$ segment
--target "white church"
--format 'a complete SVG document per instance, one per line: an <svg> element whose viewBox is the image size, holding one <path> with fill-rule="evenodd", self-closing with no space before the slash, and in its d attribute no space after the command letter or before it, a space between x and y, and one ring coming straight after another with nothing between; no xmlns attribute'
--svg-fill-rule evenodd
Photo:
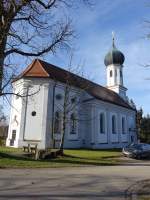
<svg viewBox="0 0 150 200"><path fill-rule="evenodd" d="M12 95L12 104L10 118L8 137L6 143L7 146L17 147L15 148L26 146L30 143L34 143L37 144L39 149L51 148L54 143L55 147L59 147L62 137L62 132L65 123L64 146L66 148L89 148L94 149L117 148L121 148L133 142L137 142L136 123L136 109L134 103L130 101L126 94L127 89L124 85L123 80L123 65L125 58L122 52L115 48L114 39L111 50L106 54L104 62L106 67L106 72L107 86L104 87L82 77L58 67L38 59L35 59L13 82L13 92L18 95Z"/></svg>

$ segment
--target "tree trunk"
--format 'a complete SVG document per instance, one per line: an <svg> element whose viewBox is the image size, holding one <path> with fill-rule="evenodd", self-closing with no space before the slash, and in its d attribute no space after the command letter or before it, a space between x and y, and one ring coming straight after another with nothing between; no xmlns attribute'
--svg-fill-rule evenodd
<svg viewBox="0 0 150 200"><path fill-rule="evenodd" d="M1 96L3 92L2 89L3 76L4 62L4 57L2 53L0 51L0 96ZM0 46L0 48L1 48L1 47Z"/></svg>
<svg viewBox="0 0 150 200"><path fill-rule="evenodd" d="M4 73L4 65L5 55L5 51L7 40L6 32L2 29L0 29L1 32L0 33L1 34L0 39L0 96L2 95L3 91L2 92L3 88L2 90L3 85Z"/></svg>
<svg viewBox="0 0 150 200"><path fill-rule="evenodd" d="M63 155L64 151L63 153L64 147L64 141L65 137L66 125L66 121L65 123L66 120L64 116L63 118L63 122L62 135L60 147L61 154Z"/></svg>
<svg viewBox="0 0 150 200"><path fill-rule="evenodd" d="M52 133L51 135L52 143L52 148L55 148L55 144L54 131L54 121L55 121L54 117L54 113L55 101L55 94L56 82L55 85L53 87L53 96L52 109L52 131L51 129Z"/></svg>
<svg viewBox="0 0 150 200"><path fill-rule="evenodd" d="M64 98L63 113L63 120L62 135L60 147L61 154L63 155L64 147L65 134L66 128L66 121L67 115L66 117L67 112L65 111L67 111L67 107L68 93L68 86L66 86L65 91Z"/></svg>

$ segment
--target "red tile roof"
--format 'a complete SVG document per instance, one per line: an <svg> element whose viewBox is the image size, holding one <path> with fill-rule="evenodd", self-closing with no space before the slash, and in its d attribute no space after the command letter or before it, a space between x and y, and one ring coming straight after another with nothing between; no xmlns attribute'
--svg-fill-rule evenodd
<svg viewBox="0 0 150 200"><path fill-rule="evenodd" d="M26 69L21 75L16 78L19 79L25 77L33 77L44 78L48 78L61 82L65 83L67 82L73 86L81 88L85 90L91 95L97 99L114 104L130 109L135 110L116 93L102 86L95 83L84 78L74 74L68 71L53 65L44 61L37 59L35 59Z"/></svg>

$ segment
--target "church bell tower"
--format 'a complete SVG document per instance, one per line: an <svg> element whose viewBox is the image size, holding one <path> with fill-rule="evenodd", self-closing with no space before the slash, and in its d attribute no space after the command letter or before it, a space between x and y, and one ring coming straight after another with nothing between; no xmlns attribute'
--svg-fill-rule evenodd
<svg viewBox="0 0 150 200"><path fill-rule="evenodd" d="M106 54L104 62L106 67L107 77L107 88L114 91L115 92L121 97L125 100L127 100L127 98L126 94L127 88L124 87L123 80L123 65L125 58L122 52L117 49L115 45L114 36L113 34L112 43L112 47L110 51Z"/></svg>

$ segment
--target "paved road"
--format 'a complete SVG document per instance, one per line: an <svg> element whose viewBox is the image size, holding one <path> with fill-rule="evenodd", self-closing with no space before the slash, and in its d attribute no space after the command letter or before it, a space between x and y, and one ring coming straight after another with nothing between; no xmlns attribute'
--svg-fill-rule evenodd
<svg viewBox="0 0 150 200"><path fill-rule="evenodd" d="M82 167L54 169L0 169L0 199L4 200L9 199L14 200L23 200L27 199L38 200L46 199L59 200L68 200L72 199L74 200L78 199L85 200L93 200L98 199L107 200L111 199L116 200L124 200L124 192L128 187L136 182L141 180L150 178L150 162L140 162L142 163L123 166L110 166L88 167Z"/></svg>

